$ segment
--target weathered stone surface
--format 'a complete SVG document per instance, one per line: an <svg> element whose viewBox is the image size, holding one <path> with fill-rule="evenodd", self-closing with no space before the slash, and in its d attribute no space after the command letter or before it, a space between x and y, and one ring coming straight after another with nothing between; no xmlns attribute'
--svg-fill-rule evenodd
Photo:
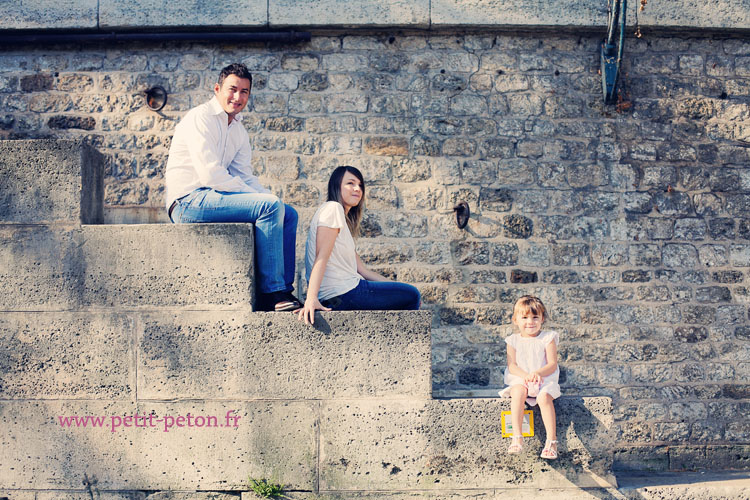
<svg viewBox="0 0 750 500"><path fill-rule="evenodd" d="M285 496L292 500L468 500L472 499L481 500L533 500L543 493L546 498L558 500L593 500L597 498L616 498L617 492L616 488L593 488L579 489L575 487L560 487L539 489L535 487L516 487L511 485L505 488L464 490L458 489L446 489L439 491L388 491L380 492L370 491L366 492L356 491L339 492L333 491L321 491L317 494L304 492L285 492ZM249 492L242 492L242 500L253 500L256 494Z"/></svg>
<svg viewBox="0 0 750 500"><path fill-rule="evenodd" d="M82 242L80 229L55 229L45 226L19 226L8 225L0 227L0 302L0 308L7 311L72 310L80 304L83 291L83 264L80 260L80 246Z"/></svg>
<svg viewBox="0 0 750 500"><path fill-rule="evenodd" d="M250 308L254 295L252 259L253 245L252 226L244 224L188 225L87 225L77 229L56 228L44 226L0 226L0 261L5 264L0 272L3 292L0 304L9 311L68 309L83 306L108 306L146 309L161 306L190 305L244 305Z"/></svg>
<svg viewBox="0 0 750 500"><path fill-rule="evenodd" d="M253 262L253 239L252 224L186 224L182 225L91 225L82 227L80 252L83 280L81 303L85 305L114 306L148 309L157 306L189 305L193 306L220 305L226 306L251 305L254 297Z"/></svg>
<svg viewBox="0 0 750 500"><path fill-rule="evenodd" d="M0 466L0 488L19 488L79 490L86 480L96 480L97 488L104 490L242 490L247 488L248 474L253 477L275 477L290 488L312 490L315 474L315 415L318 402L214 402L210 401L137 403L94 401L47 402L39 401L0 402L0 442L5 456ZM102 417L99 428L90 420L76 427L72 421L64 428L59 417Z"/></svg>
<svg viewBox="0 0 750 500"><path fill-rule="evenodd" d="M0 341L3 347L0 378L0 394L3 399L103 399L121 400L132 398L135 392L133 362L135 358L131 342L135 334L135 318L122 314L69 313L5 313L0 320Z"/></svg>
<svg viewBox="0 0 750 500"><path fill-rule="evenodd" d="M147 26L262 26L267 25L268 13L267 2L256 0L251 0L243 4L242 9L232 8L224 4L186 4L161 0L100 0L99 5L99 23L101 27L117 28Z"/></svg>
<svg viewBox="0 0 750 500"><path fill-rule="evenodd" d="M92 224L102 222L103 214L102 210L104 163L102 155L82 142L45 140L41 141L0 141L0 223L77 223Z"/></svg>
<svg viewBox="0 0 750 500"><path fill-rule="evenodd" d="M21 0L11 0L0 5L0 25L5 26L9 29L38 29L83 28L93 29L98 27L98 2L94 0L82 0L74 2L63 2L47 0L36 2L32 5L27 4Z"/></svg>
<svg viewBox="0 0 750 500"><path fill-rule="evenodd" d="M301 21L306 25L347 26L355 25L364 26L400 26L427 27L429 23L429 3L425 0L416 1L400 0L390 0L382 2L374 2L367 0L358 0L347 4L347 9L341 9L340 4L333 0L318 1L308 0L275 0L269 4L269 25L277 26L300 25Z"/></svg>
<svg viewBox="0 0 750 500"><path fill-rule="evenodd" d="M542 445L536 438L527 440L527 447L533 450L527 455L512 457L504 452L506 443L500 436L500 411L509 409L509 403L498 399L456 400L441 400L422 402L393 401L329 402L321 406L321 455L320 488L333 491L354 490L427 490L459 488L469 485L475 488L502 487L510 482L518 486L533 484L538 487L569 485L596 486L593 475L612 481L607 472L612 462L612 454L608 449L613 438L612 429L611 404L609 398L561 398L557 405L561 455L553 471L537 457ZM538 432L542 427L536 423Z"/></svg>
<svg viewBox="0 0 750 500"><path fill-rule="evenodd" d="M429 398L431 394L430 357L430 314L426 312L335 312L318 314L314 327L303 325L293 314L224 312L191 312L167 314L145 314L142 320L143 333L139 341L139 399L203 398L250 399L331 399L373 397L396 397Z"/></svg>

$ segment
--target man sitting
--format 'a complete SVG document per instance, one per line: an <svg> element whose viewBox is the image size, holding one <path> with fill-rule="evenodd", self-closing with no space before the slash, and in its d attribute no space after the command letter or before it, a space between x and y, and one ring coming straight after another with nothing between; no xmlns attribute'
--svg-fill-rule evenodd
<svg viewBox="0 0 750 500"><path fill-rule="evenodd" d="M259 309L269 311L291 311L301 306L292 293L295 271L295 255L297 212L260 184L251 167L252 150L240 113L248 103L253 77L243 64L232 64L222 69L214 88L214 97L209 101L190 110L177 125L173 136L166 168L166 204L171 222L177 223L195 223L238 222L255 223L255 244L258 275Z"/></svg>

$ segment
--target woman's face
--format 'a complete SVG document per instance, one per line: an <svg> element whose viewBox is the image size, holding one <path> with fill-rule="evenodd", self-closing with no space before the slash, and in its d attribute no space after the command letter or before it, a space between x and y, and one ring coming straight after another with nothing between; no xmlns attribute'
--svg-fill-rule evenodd
<svg viewBox="0 0 750 500"><path fill-rule="evenodd" d="M362 199L363 193L361 183L357 177L350 172L346 171L342 179L341 190L342 204L347 212L352 207L358 206Z"/></svg>

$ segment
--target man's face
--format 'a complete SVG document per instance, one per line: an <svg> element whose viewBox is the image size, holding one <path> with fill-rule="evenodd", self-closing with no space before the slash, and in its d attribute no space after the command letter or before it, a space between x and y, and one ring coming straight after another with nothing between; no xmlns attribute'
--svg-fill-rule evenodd
<svg viewBox="0 0 750 500"><path fill-rule="evenodd" d="M220 86L217 82L215 86L214 91L222 108L229 116L229 123L239 113L243 110L247 103L250 95L250 80L239 77L235 75L228 75L224 80Z"/></svg>

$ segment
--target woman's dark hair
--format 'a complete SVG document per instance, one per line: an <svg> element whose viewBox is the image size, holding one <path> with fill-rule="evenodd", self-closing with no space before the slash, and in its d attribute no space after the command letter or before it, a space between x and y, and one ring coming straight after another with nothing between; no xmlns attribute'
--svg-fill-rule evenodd
<svg viewBox="0 0 750 500"><path fill-rule="evenodd" d="M243 64L239 63L233 63L223 68L220 73L217 82L220 87L228 75L234 75L242 79L247 79L250 81L250 85L252 88L252 76L250 72L247 67Z"/></svg>
<svg viewBox="0 0 750 500"><path fill-rule="evenodd" d="M332 173L328 183L328 192L327 201L336 201L343 205L341 193L341 187L343 178L346 172L353 174L361 182L361 190L362 196L359 204L351 208L346 216L348 228L353 236L359 236L359 227L365 206L365 183L361 172L356 168L352 166L339 166Z"/></svg>

